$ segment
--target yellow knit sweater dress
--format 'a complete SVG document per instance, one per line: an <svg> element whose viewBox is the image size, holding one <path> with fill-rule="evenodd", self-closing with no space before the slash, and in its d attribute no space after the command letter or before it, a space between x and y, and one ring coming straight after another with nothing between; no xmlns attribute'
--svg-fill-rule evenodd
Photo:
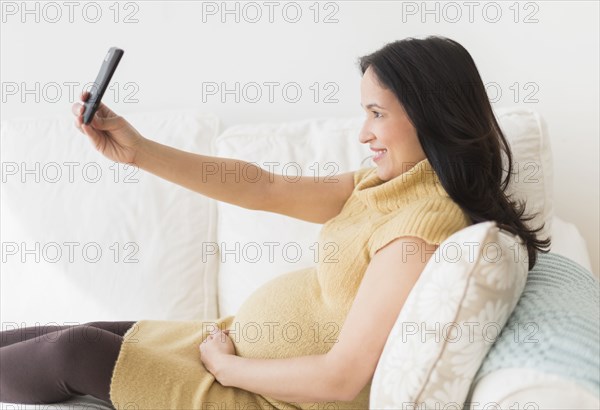
<svg viewBox="0 0 600 410"><path fill-rule="evenodd" d="M205 368L200 359L199 346L213 325L229 330L238 356L254 358L282 358L325 353L330 350L340 331L370 260L377 250L396 238L405 235L420 237L428 243L438 245L453 233L471 224L468 217L444 190L429 161L425 159L395 178L385 182L377 176L376 167L359 169L354 175L355 188L339 214L323 225L318 238L318 263L314 266L286 273L262 285L245 300L236 314L210 321L176 321L140 320L126 333L113 373L110 389L111 401L116 409L156 410L195 409L368 409L371 381L366 385L354 401L348 402L337 401L325 403L289 403L234 387L223 387Z"/></svg>

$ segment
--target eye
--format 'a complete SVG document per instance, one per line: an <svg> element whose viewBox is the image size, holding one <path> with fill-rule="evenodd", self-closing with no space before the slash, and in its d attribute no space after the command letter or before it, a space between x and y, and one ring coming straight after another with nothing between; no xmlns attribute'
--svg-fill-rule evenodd
<svg viewBox="0 0 600 410"><path fill-rule="evenodd" d="M375 114L375 118L379 118L381 116L379 112L375 111L370 111Z"/></svg>

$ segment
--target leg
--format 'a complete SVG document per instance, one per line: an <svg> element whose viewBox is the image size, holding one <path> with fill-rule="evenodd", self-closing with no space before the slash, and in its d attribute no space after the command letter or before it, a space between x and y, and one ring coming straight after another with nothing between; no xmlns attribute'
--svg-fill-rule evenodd
<svg viewBox="0 0 600 410"><path fill-rule="evenodd" d="M38 339L34 338L0 348L0 402L31 404L53 403L68 400L74 395L91 395L110 403L109 391L112 374L120 349L123 338L117 334L91 326L77 325L69 328L49 333Z"/></svg>
<svg viewBox="0 0 600 410"><path fill-rule="evenodd" d="M44 326L41 325L0 331L0 348L10 345L14 343L20 342L34 338L41 338L42 335L53 332L68 329L78 325L72 325L60 326L48 325ZM99 321L97 322L90 322L83 324L86 325L96 327L116 334L123 337L126 332L136 321Z"/></svg>
<svg viewBox="0 0 600 410"><path fill-rule="evenodd" d="M84 325L91 326L105 330L123 337L127 330L132 327L135 323L135 321L98 321L94 322L89 322Z"/></svg>

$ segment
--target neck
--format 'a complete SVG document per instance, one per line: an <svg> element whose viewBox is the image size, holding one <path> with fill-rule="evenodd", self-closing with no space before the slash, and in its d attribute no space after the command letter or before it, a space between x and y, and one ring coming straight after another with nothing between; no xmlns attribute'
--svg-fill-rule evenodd
<svg viewBox="0 0 600 410"><path fill-rule="evenodd" d="M440 181L427 158L419 162L403 173L387 181L380 179L377 174L375 168L364 177L355 187L356 194L363 203L368 207L383 213L389 213L406 205L417 200L433 197L448 197L447 193L442 186Z"/></svg>

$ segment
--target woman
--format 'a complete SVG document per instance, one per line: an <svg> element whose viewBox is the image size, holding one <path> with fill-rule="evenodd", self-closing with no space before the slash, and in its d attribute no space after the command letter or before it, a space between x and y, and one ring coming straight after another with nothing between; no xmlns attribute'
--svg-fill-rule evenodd
<svg viewBox="0 0 600 410"><path fill-rule="evenodd" d="M374 149L376 166L338 175L335 185L305 176L294 184L243 161L192 154L156 143L142 136L124 119L102 104L91 125L82 125L82 104L73 104L76 125L102 154L114 161L133 164L160 177L210 197L250 209L274 212L323 225L318 239L323 251L316 266L283 274L256 290L242 305L235 316L222 317L215 322L183 321L93 322L78 326L35 328L2 332L1 402L46 403L66 400L74 394L90 394L120 407L163 409L190 408L321 408L368 408L370 383L387 337L412 287L439 244L455 232L471 224L490 220L526 241L530 268L536 263L536 253L551 242L536 238L541 228L531 229L525 226L524 205L511 202L504 192L512 175L512 154L495 118L477 68L468 52L454 40L434 36L423 39L406 38L359 59L361 72L361 103L367 115L358 140ZM239 177L222 181L219 173L207 176L202 173L208 161L229 170L252 166L261 178L250 183ZM507 155L508 176L503 182L502 151ZM327 252L327 245L334 245L334 253Z"/></svg>

